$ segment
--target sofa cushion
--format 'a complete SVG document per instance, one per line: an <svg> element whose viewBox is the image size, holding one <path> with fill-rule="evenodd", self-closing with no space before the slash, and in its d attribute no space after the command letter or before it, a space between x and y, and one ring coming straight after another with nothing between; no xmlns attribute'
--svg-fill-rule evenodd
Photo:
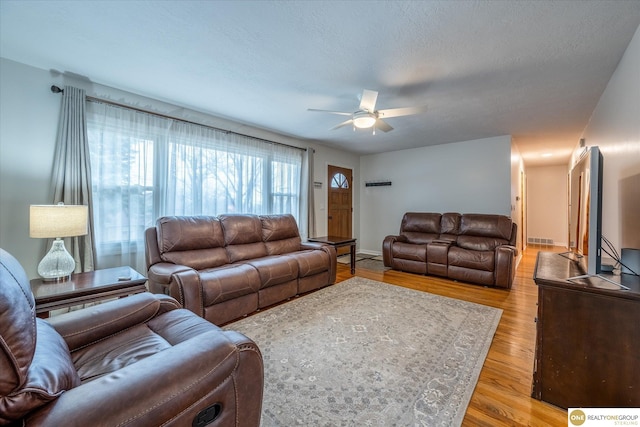
<svg viewBox="0 0 640 427"><path fill-rule="evenodd" d="M512 230L512 223L511 219L505 216L499 215L469 214L465 214L461 216L460 229L460 234L473 236L490 237L505 240L508 242L511 236Z"/></svg>
<svg viewBox="0 0 640 427"><path fill-rule="evenodd" d="M205 307L236 298L245 295L257 292L260 288L261 283L260 278L256 269L250 265L246 264L231 264L229 265L200 271L200 279L203 295L203 304Z"/></svg>
<svg viewBox="0 0 640 427"><path fill-rule="evenodd" d="M495 284L494 272L475 269L450 265L447 270L448 278L455 280L466 282L475 283L483 285L491 286Z"/></svg>
<svg viewBox="0 0 640 427"><path fill-rule="evenodd" d="M263 241L266 242L274 241L291 238L299 237L299 232L295 219L292 215L288 214L286 215L266 215L260 216L262 227L262 233Z"/></svg>
<svg viewBox="0 0 640 427"><path fill-rule="evenodd" d="M32 360L22 383L13 391L0 397L0 422L4 419L17 419L21 418L31 411L55 399L65 391L78 386L81 382L73 363L66 343L58 333L45 321L41 319L36 319L37 325L37 340ZM6 371L3 371L3 378Z"/></svg>
<svg viewBox="0 0 640 427"><path fill-rule="evenodd" d="M26 381L29 366L34 356L37 334L35 315L35 302L26 273L18 261L6 251L0 248L0 324L2 328L0 332L0 371L0 396L8 395Z"/></svg>
<svg viewBox="0 0 640 427"><path fill-rule="evenodd" d="M506 216L498 215L466 214L461 217L460 232L457 241L458 246L466 249L478 251L491 251L501 245L508 244L511 237L512 229L512 220Z"/></svg>
<svg viewBox="0 0 640 427"><path fill-rule="evenodd" d="M22 417L29 412L51 401L65 391L73 388L80 384L80 380L72 362L67 345L61 336L45 321L35 317L35 302L26 273L18 261L9 253L0 248L0 425Z"/></svg>
<svg viewBox="0 0 640 427"><path fill-rule="evenodd" d="M256 215L232 214L227 214L223 215L219 215L219 219L224 233L224 243L226 246L233 245L250 244L251 243L262 242L262 224L259 217Z"/></svg>
<svg viewBox="0 0 640 427"><path fill-rule="evenodd" d="M400 242L395 242L392 247L392 254L394 258L424 262L426 262L427 246L426 244L416 244Z"/></svg>
<svg viewBox="0 0 640 427"><path fill-rule="evenodd" d="M163 261L179 265L184 265L197 270L208 267L213 267L229 263L228 254L223 247L224 240L220 223L215 217L196 216L192 217L174 217L160 217L156 224L160 257Z"/></svg>
<svg viewBox="0 0 640 427"><path fill-rule="evenodd" d="M437 213L421 213L409 212L404 215L401 225L401 235L405 236L409 243L420 244L426 244L438 238L440 233L440 228L441 214Z"/></svg>
<svg viewBox="0 0 640 427"><path fill-rule="evenodd" d="M292 256L284 255L277 255L275 256L269 256L245 261L250 265L257 269L261 282L261 289L298 279L298 263Z"/></svg>
<svg viewBox="0 0 640 427"><path fill-rule="evenodd" d="M195 250L213 248L218 248L224 246L224 241L220 222L214 217L207 216L177 217L162 217L158 219L156 225L158 237L158 244L161 255L168 252Z"/></svg>
<svg viewBox="0 0 640 427"><path fill-rule="evenodd" d="M267 250L262 238L262 224L258 215L228 214L219 216L223 231L227 254L231 263L268 256Z"/></svg>
<svg viewBox="0 0 640 427"><path fill-rule="evenodd" d="M442 215L440 226L440 240L447 240L455 242L459 233L461 217L461 214L457 213L446 213Z"/></svg>
<svg viewBox="0 0 640 427"><path fill-rule="evenodd" d="M175 252L168 252L161 255L162 260L177 265L183 265L194 269L199 270L209 267L214 267L223 265L229 263L229 257L227 251L223 248L213 248L209 249L191 250Z"/></svg>
<svg viewBox="0 0 640 427"><path fill-rule="evenodd" d="M160 336L172 346L185 342L193 338L197 338L203 334L213 331L219 331L219 328L202 318L195 316L189 311L185 309L177 309L168 312L154 318L146 323L149 329Z"/></svg>
<svg viewBox="0 0 640 427"><path fill-rule="evenodd" d="M262 224L262 237L269 255L274 255L290 253L300 250L301 240L298 230L297 223L292 215L268 215L260 216Z"/></svg>
<svg viewBox="0 0 640 427"><path fill-rule="evenodd" d="M295 259L298 265L299 277L305 277L318 274L329 270L330 264L329 254L327 252L320 250L308 250L297 252L288 255Z"/></svg>
<svg viewBox="0 0 640 427"><path fill-rule="evenodd" d="M300 250L301 245L301 241L300 237L294 237L290 238L268 242L264 243L267 250L268 255L290 254Z"/></svg>
<svg viewBox="0 0 640 427"><path fill-rule="evenodd" d="M494 272L495 264L495 253L493 250L489 251L469 250L453 246L449 248L448 259L449 266L454 266L486 271Z"/></svg>
<svg viewBox="0 0 640 427"><path fill-rule="evenodd" d="M508 244L507 240L487 237L470 236L460 235L457 240L457 246L465 249L477 251L493 251L497 246Z"/></svg>
<svg viewBox="0 0 640 427"><path fill-rule="evenodd" d="M72 354L75 365L83 383L92 381L123 368L171 347L168 342L148 328L146 324L142 323L123 330L111 336L106 340L98 341L89 346L79 349Z"/></svg>

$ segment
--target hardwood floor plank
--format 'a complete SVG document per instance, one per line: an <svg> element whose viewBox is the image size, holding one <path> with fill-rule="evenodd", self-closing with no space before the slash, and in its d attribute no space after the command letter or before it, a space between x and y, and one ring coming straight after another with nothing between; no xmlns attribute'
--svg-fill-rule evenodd
<svg viewBox="0 0 640 427"><path fill-rule="evenodd" d="M471 399L462 426L567 426L567 411L531 398L536 332L537 301L538 291L533 279L533 274L538 248L530 247L524 251L516 272L516 279L510 291L457 282L443 278L393 271L379 272L356 267L356 276L362 277L408 288L503 309L503 313L476 387ZM337 282L352 278L348 265L338 264Z"/></svg>

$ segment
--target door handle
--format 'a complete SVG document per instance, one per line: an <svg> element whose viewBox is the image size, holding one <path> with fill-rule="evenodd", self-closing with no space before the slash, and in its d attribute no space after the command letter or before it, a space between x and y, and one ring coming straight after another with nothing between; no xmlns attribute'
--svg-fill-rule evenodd
<svg viewBox="0 0 640 427"><path fill-rule="evenodd" d="M329 218L327 219L333 219L331 215L327 217Z"/></svg>

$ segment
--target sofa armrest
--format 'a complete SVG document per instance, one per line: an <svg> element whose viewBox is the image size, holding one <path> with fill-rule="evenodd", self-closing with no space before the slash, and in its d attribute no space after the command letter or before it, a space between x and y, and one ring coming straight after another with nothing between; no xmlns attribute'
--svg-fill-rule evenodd
<svg viewBox="0 0 640 427"><path fill-rule="evenodd" d="M63 393L53 402L28 416L24 425L62 426L119 425L191 425L198 414L215 404L220 404L219 425L259 426L263 385L263 370L262 357L258 348L253 342L236 332L215 330L207 332L137 362L105 376L83 384Z"/></svg>
<svg viewBox="0 0 640 427"><path fill-rule="evenodd" d="M515 277L516 263L516 257L518 252L516 247L509 245L500 245L495 250L495 286L500 288L511 289Z"/></svg>
<svg viewBox="0 0 640 427"><path fill-rule="evenodd" d="M65 340L71 351L101 340L116 333L147 321L156 316L161 312L166 312L173 308L178 308L177 301L169 302L173 299L158 298L153 294L146 292L110 301L81 310L74 311L57 316L52 317L47 320Z"/></svg>
<svg viewBox="0 0 640 427"><path fill-rule="evenodd" d="M389 235L384 238L383 243L382 251L383 255L383 262L385 267L391 267L392 255L392 249L393 243L398 242L407 242L407 238L402 235Z"/></svg>
<svg viewBox="0 0 640 427"><path fill-rule="evenodd" d="M337 274L337 253L335 247L325 243L313 242L302 242L300 246L302 250L321 250L327 253L329 257L330 261L329 278L329 284L334 284L336 280Z"/></svg>
<svg viewBox="0 0 640 427"><path fill-rule="evenodd" d="M159 251L157 240L157 230L155 226L146 229L144 233L145 243L145 259L147 270L153 265L157 263L162 262Z"/></svg>
<svg viewBox="0 0 640 427"><path fill-rule="evenodd" d="M330 261L329 284L334 284L336 280L337 274L337 253L336 248L330 245L323 245L322 250L326 252L329 256Z"/></svg>
<svg viewBox="0 0 640 427"><path fill-rule="evenodd" d="M200 274L196 270L191 269L175 273L172 277L171 283L169 287L169 295L174 298L185 308L191 311L197 315L204 318L204 303L203 294L204 292L200 278Z"/></svg>
<svg viewBox="0 0 640 427"><path fill-rule="evenodd" d="M158 314L162 314L172 310L177 309L183 308L181 304L177 300L172 297L168 295L162 294L154 294L156 298L160 301L160 306Z"/></svg>
<svg viewBox="0 0 640 427"><path fill-rule="evenodd" d="M329 246L329 245L325 243L314 242L310 242L306 241L308 242L301 242L300 246L301 250L319 250L323 248L325 246Z"/></svg>
<svg viewBox="0 0 640 427"><path fill-rule="evenodd" d="M149 290L154 293L169 295L169 288L171 284L173 274L184 271L194 270L188 266L164 262L160 262L149 267L148 272L148 278Z"/></svg>

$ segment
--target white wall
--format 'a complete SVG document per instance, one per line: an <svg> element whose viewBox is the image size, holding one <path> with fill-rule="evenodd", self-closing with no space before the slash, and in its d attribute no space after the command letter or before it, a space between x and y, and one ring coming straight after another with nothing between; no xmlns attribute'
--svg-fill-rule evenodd
<svg viewBox="0 0 640 427"><path fill-rule="evenodd" d="M527 168L527 201L528 207L527 212L528 238L537 238L552 239L556 246L567 246L568 232L568 222L567 177L568 171L566 166L556 165L557 166L534 167Z"/></svg>
<svg viewBox="0 0 640 427"><path fill-rule="evenodd" d="M527 224L523 209L524 209L525 191L524 182L524 162L517 146L512 140L511 147L511 161L510 165L511 173L511 214L512 221L518 225L516 247L521 251L525 246L522 236L526 234L526 226Z"/></svg>
<svg viewBox="0 0 640 427"><path fill-rule="evenodd" d="M511 215L511 181L510 176L511 136L497 137L363 156L360 161L360 233L359 250L380 254L383 240L386 235L398 233L403 213L410 211L435 212L487 213ZM365 187L365 181L389 180L393 185L386 187Z"/></svg>
<svg viewBox="0 0 640 427"><path fill-rule="evenodd" d="M334 164L354 169L354 174L358 174L359 159L357 155L329 148L310 142L302 141L258 129L239 123L229 121L113 88L95 84L86 79L51 72L0 58L0 167L0 247L10 252L21 262L29 278L37 277L37 264L47 251L45 239L29 239L28 209L30 204L45 204L53 202L50 183L61 98L59 94L52 93L49 88L54 84L60 86L67 84L85 89L88 95L116 101L141 108L257 137L301 147L312 146L315 150L314 172L317 180L325 183L323 190L316 190L316 196L322 199L324 190L325 201L316 203L316 212L319 236L327 230L326 211L320 210L326 203L326 164ZM354 191L354 230L358 231L357 190L355 186Z"/></svg>
<svg viewBox="0 0 640 427"><path fill-rule="evenodd" d="M639 27L600 99L583 133L587 146L599 146L603 156L603 234L611 241L618 251L623 247L631 247L640 248L640 196L637 184L640 180L640 27ZM622 193L621 188L626 188L633 191Z"/></svg>
<svg viewBox="0 0 640 427"><path fill-rule="evenodd" d="M37 264L44 254L46 242L42 239L29 239L29 204L51 203L49 199L54 149L60 103L60 96L50 92L49 87L52 83L60 84L60 80L51 76L48 72L30 67L23 67L13 62L0 59L0 237L0 246L14 255L23 265L29 277L36 277Z"/></svg>

